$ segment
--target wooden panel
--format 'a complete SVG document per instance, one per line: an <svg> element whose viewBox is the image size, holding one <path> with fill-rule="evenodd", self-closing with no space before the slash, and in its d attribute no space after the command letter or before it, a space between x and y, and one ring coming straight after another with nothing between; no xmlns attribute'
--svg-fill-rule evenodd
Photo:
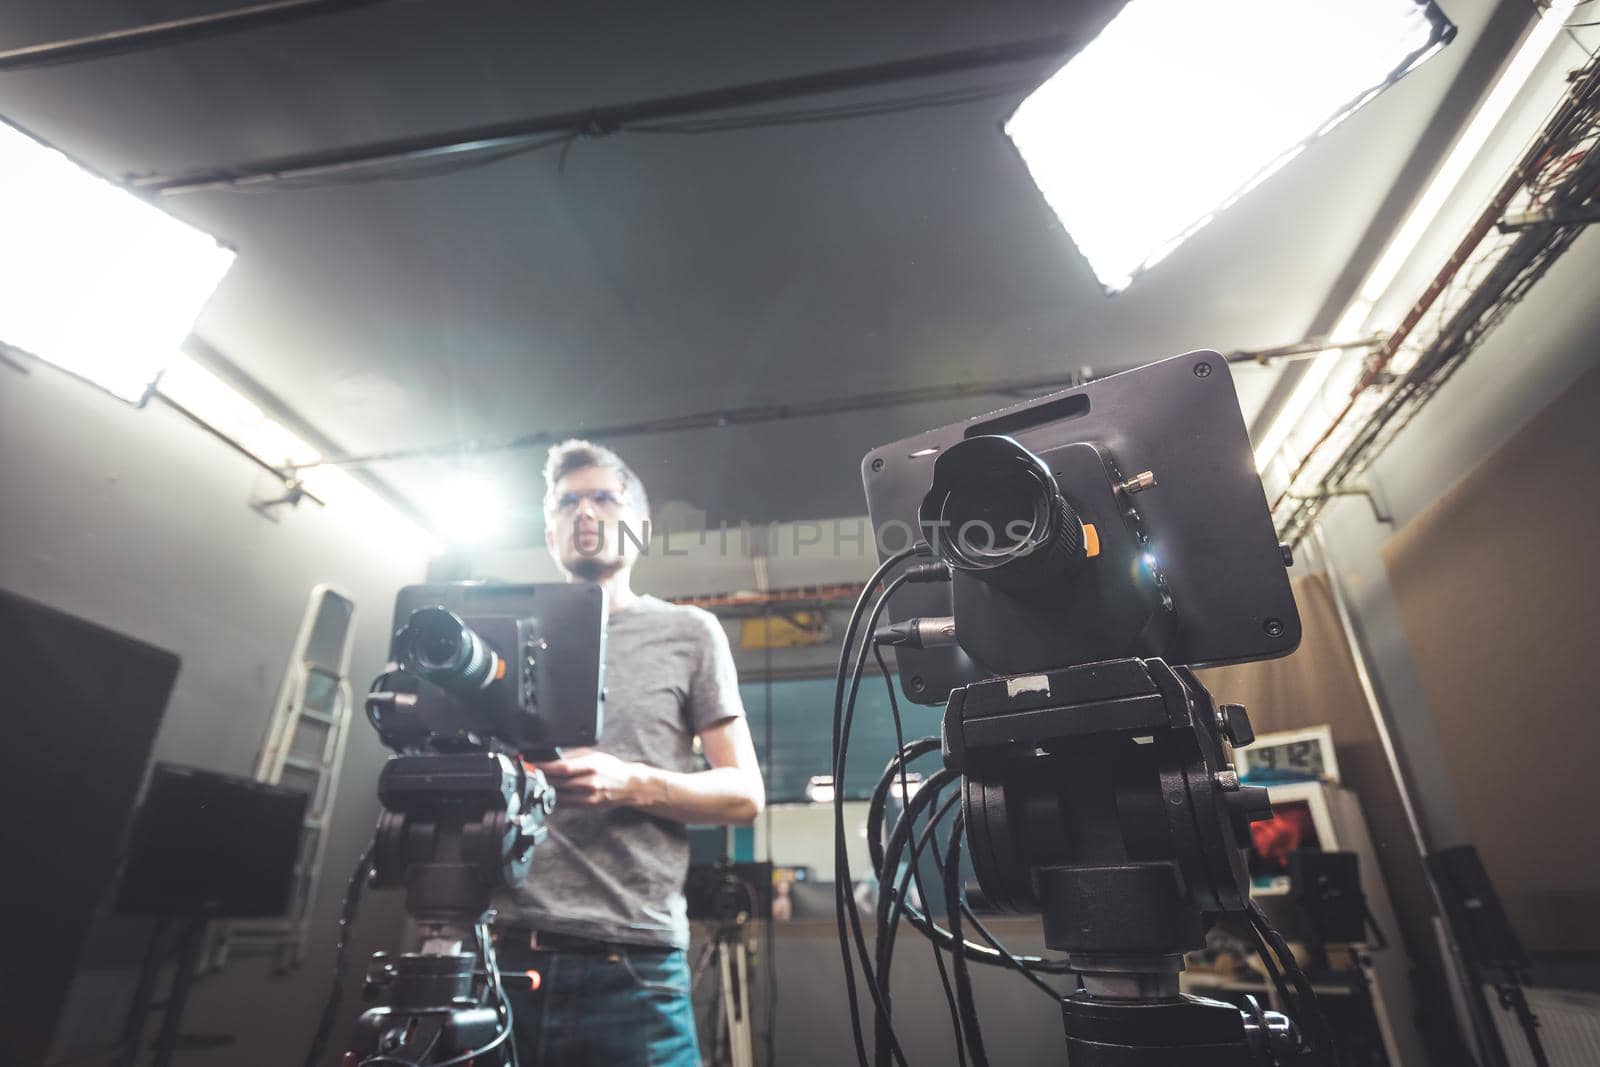
<svg viewBox="0 0 1600 1067"><path fill-rule="evenodd" d="M1410 956L1414 960L1432 957L1432 936L1427 922L1434 910L1421 861L1342 630L1326 575L1318 573L1296 578L1292 584L1304 631L1300 649L1286 658L1201 671L1200 675L1218 702L1244 703L1257 734L1328 723L1332 730L1342 782L1358 796Z"/></svg>
<svg viewBox="0 0 1600 1067"><path fill-rule="evenodd" d="M1600 772L1600 701L1593 683L1594 658L1600 645L1600 566L1595 559L1600 521L1600 368L1581 378L1519 433L1393 537L1382 550L1406 633L1471 833L1519 935L1530 950L1600 951L1600 840L1592 788Z"/></svg>

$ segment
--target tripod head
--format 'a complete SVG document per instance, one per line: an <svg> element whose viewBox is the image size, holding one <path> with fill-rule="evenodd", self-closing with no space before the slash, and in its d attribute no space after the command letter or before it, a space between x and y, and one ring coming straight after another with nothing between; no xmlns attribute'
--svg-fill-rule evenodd
<svg viewBox="0 0 1600 1067"><path fill-rule="evenodd" d="M1201 948L1212 916L1247 910L1249 881L1237 843L1253 820L1271 817L1265 789L1240 784L1222 745L1250 742L1248 718L1238 705L1219 710L1191 671L1156 660L1125 659L970 684L951 693L943 725L944 762L962 773L962 803L975 873L987 899L1001 910L1042 914L1046 944L1066 954L1084 989L1063 1003L1071 1061L1076 1064L1132 1064L1152 1046L1162 1049L1163 1064L1269 1062L1290 1049L1293 1037L1286 1020L1274 1013L1241 1014L1232 1007L1178 995L1184 953Z"/></svg>
<svg viewBox="0 0 1600 1067"><path fill-rule="evenodd" d="M486 919L494 891L518 886L531 870L536 846L546 835L545 819L555 808L555 794L539 771L500 753L481 753L400 757L388 761L380 775L379 796L382 807L373 859L373 888L405 885L407 911L425 931L442 936L471 929Z"/></svg>

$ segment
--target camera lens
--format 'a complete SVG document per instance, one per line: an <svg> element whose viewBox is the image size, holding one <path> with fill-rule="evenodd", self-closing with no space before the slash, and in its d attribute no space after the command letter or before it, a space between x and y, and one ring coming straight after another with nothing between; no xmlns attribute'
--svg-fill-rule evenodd
<svg viewBox="0 0 1600 1067"><path fill-rule="evenodd" d="M923 535L939 556L956 569L972 573L1001 588L1016 591L1068 574L1084 557L1083 527L1077 514L1061 494L1048 465L1009 436L982 436L965 440L944 451L935 462L932 485L918 512Z"/></svg>
<svg viewBox="0 0 1600 1067"><path fill-rule="evenodd" d="M458 616L440 606L414 610L398 639L399 661L404 668L448 689L468 691L484 688L495 678L499 659L482 638Z"/></svg>

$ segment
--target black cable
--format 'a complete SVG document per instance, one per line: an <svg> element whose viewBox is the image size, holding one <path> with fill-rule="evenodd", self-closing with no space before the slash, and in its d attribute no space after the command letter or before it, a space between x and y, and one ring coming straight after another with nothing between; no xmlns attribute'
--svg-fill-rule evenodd
<svg viewBox="0 0 1600 1067"><path fill-rule="evenodd" d="M218 186L221 191L246 193L285 189L305 189L356 186L383 182L421 180L477 169L559 145L567 147L581 135L577 132L568 132L495 151L483 150L475 153L468 150L465 158L430 164L413 164L391 161L376 161L364 167L348 164L338 164L338 172L355 169L356 173L331 173L321 176L313 174L296 177L278 177L231 186Z"/></svg>
<svg viewBox="0 0 1600 1067"><path fill-rule="evenodd" d="M879 946L879 975L886 1005L892 1009L889 974L898 924L898 903L907 892L907 882L903 878L893 896L885 896L882 886L893 884L894 869L879 869L878 874L880 889L878 938ZM930 812L927 828L914 844L909 856L908 874L925 908L928 898L920 873L921 850L943 816L959 798L959 794L936 812ZM897 753L903 753L906 747L903 725L893 678L889 671L880 645L872 641L872 652L885 684L895 733ZM955 1029L955 1036L961 1067L965 1067L957 1006L938 944L930 941L930 947ZM909 820L910 797L907 759L899 759L902 818ZM880 1042L875 1052L880 1065L886 1060L886 1045Z"/></svg>
<svg viewBox="0 0 1600 1067"><path fill-rule="evenodd" d="M512 1033L509 1024L500 1030L495 1037L483 1045L434 1064L427 1067L461 1067L506 1043L510 1038Z"/></svg>
<svg viewBox="0 0 1600 1067"><path fill-rule="evenodd" d="M502 1016L504 1029L514 1037L514 1023L513 1006L505 991L502 976L499 970L497 955L487 922L479 922L475 927L475 934L488 979L488 990L497 1005L497 1010ZM519 1067L518 1051L515 1040L511 1040L508 1050L509 1067Z"/></svg>
<svg viewBox="0 0 1600 1067"><path fill-rule="evenodd" d="M874 642L874 656L885 682L894 727L901 774L902 806L909 809L909 792L906 768L910 760L905 755L907 748L903 731L903 725L893 678L888 669L880 646ZM929 899L920 874L922 852L929 838L934 842L929 852L934 856L942 879L943 869L938 863L939 852L937 847L936 828L950 804L930 813L925 833L914 843L908 858L919 901L925 909ZM966 1067L966 1056L961 1034L958 1006L939 944L930 939L930 948L951 1018L958 1058L958 1067ZM903 905L906 888L903 881L897 893L896 909L889 933L891 951ZM888 980L885 975L884 981L887 992ZM880 926L880 938L884 932Z"/></svg>
<svg viewBox="0 0 1600 1067"><path fill-rule="evenodd" d="M851 883L843 821L843 810L848 748L858 693L868 652L873 646L872 635L882 614L895 591L909 579L909 571L891 579L874 605L865 628L866 637L852 665L847 696L843 706L839 743L834 752L836 860L836 891L842 874L847 894ZM847 918L865 982L876 1012L876 1025L882 1028L899 1067L907 1067L905 1056L893 1028L874 970L861 924L861 917L851 895Z"/></svg>
<svg viewBox="0 0 1600 1067"><path fill-rule="evenodd" d="M961 800L958 792L946 799L936 809L937 797L923 806L930 810L929 820L911 844L905 872L898 872L898 850L893 850L894 859L887 869L880 871L880 898L878 906L877 957L878 975L886 1006L891 1006L890 979L899 920L903 912L903 902L914 878L926 906L926 893L922 888L918 869L922 852L936 836L937 826ZM961 1046L961 1027L958 1007L937 943L930 942L951 1015L959 1050ZM897 832L904 826L912 826L915 815L907 812L896 825ZM886 1047L881 1041L877 1050L878 1064L884 1064L886 1057ZM918 799L943 787L925 786L917 795Z"/></svg>
<svg viewBox="0 0 1600 1067"><path fill-rule="evenodd" d="M305 1061L305 1067L318 1067L335 1023L347 962L350 933L367 878L376 844L376 836L366 847L358 860L342 901L333 977L331 990Z"/></svg>
<svg viewBox="0 0 1600 1067"><path fill-rule="evenodd" d="M1317 1036L1314 1044L1318 1045L1327 1063L1337 1063L1337 1049L1333 1032L1324 1015L1310 982L1294 958L1286 942L1272 926L1257 901L1251 899L1248 903L1249 916L1254 926L1278 956L1286 977L1296 988L1301 1027L1314 1028Z"/></svg>
<svg viewBox="0 0 1600 1067"><path fill-rule="evenodd" d="M967 1067L967 1058L961 1030L959 1007L943 957L943 950L937 942L930 940L930 944L952 1024L959 1067ZM947 807L941 807L938 811L930 814L928 826L914 844L909 859L915 869L920 866L922 849L931 841L932 847L927 850L934 856L938 856L938 844L935 830ZM927 897L919 885L922 903L926 907ZM959 794L951 798L952 802L959 799Z"/></svg>
<svg viewBox="0 0 1600 1067"><path fill-rule="evenodd" d="M579 128L499 149L462 147L456 154L465 157L432 163L410 163L403 160L378 160L367 163L330 164L326 175L275 176L257 175L236 185L218 184L219 191L236 192L352 186L389 181L405 181L432 178L476 169L555 146L562 148L557 167L564 172L568 151L580 139L628 133L699 135L869 118L926 109L956 106L1031 91L1038 86L1039 78L948 90L839 105L768 112L748 117L730 116L622 125L602 131Z"/></svg>
<svg viewBox="0 0 1600 1067"><path fill-rule="evenodd" d="M940 746L939 739L935 737L924 737L902 745L896 754L891 757L869 797L868 807L867 838L870 859L875 869L881 870L884 863L885 852L882 834L889 794L899 773L901 765L913 761L938 750Z"/></svg>
<svg viewBox="0 0 1600 1067"><path fill-rule="evenodd" d="M897 757L891 760L873 793L869 803L868 822L868 847L876 871L885 867L885 849L881 839L885 803L898 769ZM906 920L921 933L949 951L954 944L950 933L907 902L903 907ZM1015 957L1029 970L1049 974L1073 974L1067 961L1022 955ZM987 966L1004 967L1009 965L999 953L988 947L964 940L964 950L969 961ZM903 758L912 759L938 748L938 738L922 738L908 743L902 754ZM944 863L936 848L933 852L942 879Z"/></svg>
<svg viewBox="0 0 1600 1067"><path fill-rule="evenodd" d="M1297 1003L1291 995L1276 964L1272 952L1253 922L1247 922L1248 932L1257 954L1266 970L1268 978L1276 992L1285 1010L1292 1012L1291 1005L1298 1007Z"/></svg>
<svg viewBox="0 0 1600 1067"><path fill-rule="evenodd" d="M1030 92L1038 86L1040 80L1034 79L950 90L841 105L770 112L748 117L735 116L629 125L622 128L627 132L686 134L691 135L749 130L874 117L930 108L954 106L1012 94Z"/></svg>
<svg viewBox="0 0 1600 1067"><path fill-rule="evenodd" d="M1029 981L1059 1006L1062 997L1060 993L1046 983L1025 966L1018 958L1004 947L972 910L964 900L961 907L963 917L972 924L982 938L989 943L994 950L999 953L1006 964Z"/></svg>
<svg viewBox="0 0 1600 1067"><path fill-rule="evenodd" d="M970 975L965 953L958 951L952 954L958 1005L973 1067L989 1067L972 993ZM945 888L948 923L952 934L957 942L964 940L961 929L961 914L962 888L959 881L961 841L965 830L963 814L957 816L952 828L946 859Z"/></svg>
<svg viewBox="0 0 1600 1067"><path fill-rule="evenodd" d="M838 757L842 743L843 703L847 664L861 617L875 587L892 568L919 553L920 546L913 546L884 560L863 588L851 615L842 643L837 671L832 723L832 743L834 756L835 878L835 902L840 946L852 1032L860 1067L867 1067L866 1047L862 1032L855 971L846 926L846 900L854 914L854 902L850 894L848 866L845 850L842 800L845 787L838 773ZM859 916L854 924L859 930Z"/></svg>

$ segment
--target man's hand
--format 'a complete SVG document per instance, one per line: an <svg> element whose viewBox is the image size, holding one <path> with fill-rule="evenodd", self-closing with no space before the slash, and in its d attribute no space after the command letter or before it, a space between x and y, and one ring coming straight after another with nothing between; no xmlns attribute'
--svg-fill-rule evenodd
<svg viewBox="0 0 1600 1067"><path fill-rule="evenodd" d="M744 717L733 717L705 728L698 734L711 769L693 772L677 772L626 760L592 748L568 749L561 759L536 764L556 790L558 804L605 809L628 807L685 823L724 825L748 825L762 812L766 797L754 748Z"/></svg>
<svg viewBox="0 0 1600 1067"><path fill-rule="evenodd" d="M547 778L556 791L558 804L605 808L639 805L647 768L595 749L581 748L567 750L559 760L534 764Z"/></svg>

